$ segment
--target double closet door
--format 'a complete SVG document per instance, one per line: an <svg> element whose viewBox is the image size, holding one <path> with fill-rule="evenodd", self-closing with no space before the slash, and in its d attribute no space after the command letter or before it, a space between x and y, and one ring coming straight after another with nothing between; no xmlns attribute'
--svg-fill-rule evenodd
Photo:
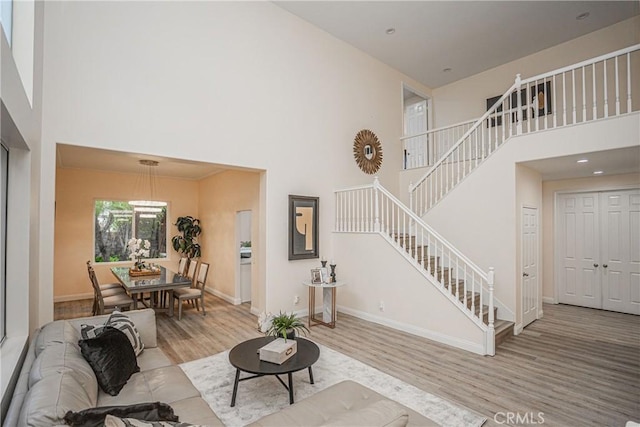
<svg viewBox="0 0 640 427"><path fill-rule="evenodd" d="M640 314L640 189L629 190L564 194L559 195L557 204L556 277L559 302L569 304L634 314Z"/></svg>

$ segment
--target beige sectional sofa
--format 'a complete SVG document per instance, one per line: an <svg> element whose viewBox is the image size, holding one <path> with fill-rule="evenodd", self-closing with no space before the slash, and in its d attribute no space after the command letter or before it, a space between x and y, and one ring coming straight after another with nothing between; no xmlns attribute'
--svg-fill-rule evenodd
<svg viewBox="0 0 640 427"><path fill-rule="evenodd" d="M36 332L32 340L15 389L10 407L5 417L4 426L56 426L64 424L63 418L68 410L76 412L92 407L131 404L149 402L160 402L169 404L182 422L212 426L223 425L179 366L173 364L157 346L155 312L150 309L125 312L135 324L145 348L137 360L141 372L133 374L117 396L112 396L101 390L90 366L84 359L77 344L81 337L80 330L82 324L98 325L105 323L109 315L51 322ZM354 382L346 381L335 385L278 412L264 417L252 425L256 426L359 426L415 426L436 425L433 421Z"/></svg>
<svg viewBox="0 0 640 427"><path fill-rule="evenodd" d="M5 421L4 426L49 426L64 425L63 418L68 410L76 412L89 407L132 404L157 401L169 404L182 421L213 426L223 425L179 366L173 364L157 345L155 312L151 308L124 313L135 323L145 348L137 360L141 371L133 375L117 396L111 396L100 389L92 369L84 359L77 344L81 338L80 329L82 324L104 324L109 315L50 322L35 333L23 365Z"/></svg>

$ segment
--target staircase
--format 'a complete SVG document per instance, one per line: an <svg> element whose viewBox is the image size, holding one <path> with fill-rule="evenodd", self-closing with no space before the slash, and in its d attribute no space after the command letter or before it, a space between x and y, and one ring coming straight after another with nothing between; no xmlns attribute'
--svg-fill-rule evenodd
<svg viewBox="0 0 640 427"><path fill-rule="evenodd" d="M391 236L399 247L404 247L410 257L414 258L420 266L439 281L449 293L453 295L476 316L481 318L483 323L489 325L489 305L485 304L481 306L481 301L480 292L474 292L466 290L464 279L457 279L452 276L452 268L442 266L442 262L439 256L428 255L427 246L416 244L416 237L408 234L395 234ZM493 312L495 335L495 349L510 337L513 336L514 326L514 322L505 320L497 319L497 307L493 307ZM480 316L480 307L482 307L482 315Z"/></svg>
<svg viewBox="0 0 640 427"><path fill-rule="evenodd" d="M485 160L512 137L536 132L549 130L628 114L638 110L638 101L633 105L632 88L637 88L640 73L632 69L632 64L637 64L640 57L640 45L635 45L608 54L523 80L517 75L514 84L471 127L467 122L403 138L406 142L426 134L429 140L424 146L426 152L413 157L429 159L438 158L429 170L409 188L410 207L420 218L441 200ZM436 147L450 147L442 156L431 140L437 141ZM404 162L415 167L428 167L432 164L421 164ZM461 138L455 139L458 134L465 130Z"/></svg>
<svg viewBox="0 0 640 427"><path fill-rule="evenodd" d="M462 254L380 184L376 177L373 184L350 188L336 191L336 218L335 231L341 233L373 233L378 234L394 247L424 278L427 283L435 287L483 333L484 339L483 347L484 354L495 355L495 324L496 313L493 294L494 271L484 272Z"/></svg>
<svg viewBox="0 0 640 427"><path fill-rule="evenodd" d="M437 134L439 151L444 147L450 147L409 190L409 207L401 202L375 179L372 184L335 191L336 200L335 233L375 233L381 236L423 276L426 285L433 286L483 334L483 354L494 355L496 347L513 335L514 322L499 319L501 307L513 316L512 310L494 298L494 272L492 267L487 272L481 269L422 220L424 215L476 169L492 154L514 136L579 124L629 114L638 110L633 104L631 88L638 87L639 72L632 73L631 66L639 60L640 44L525 80L517 76L514 83L483 116L470 126L468 122L461 124L464 134L458 139L447 140L447 135L459 136L459 130L434 130L407 138ZM435 152L420 153L419 158L434 160ZM432 164L422 165L405 161L405 165L428 167ZM423 149L428 150L435 146L428 140Z"/></svg>

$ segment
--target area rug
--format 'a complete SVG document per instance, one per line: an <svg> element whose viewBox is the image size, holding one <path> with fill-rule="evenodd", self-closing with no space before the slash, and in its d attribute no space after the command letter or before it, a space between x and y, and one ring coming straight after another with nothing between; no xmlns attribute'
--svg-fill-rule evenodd
<svg viewBox="0 0 640 427"><path fill-rule="evenodd" d="M313 366L314 385L309 383L309 375L306 369L293 374L295 401L299 401L343 380L353 380L424 415L443 426L480 426L487 420L470 410L428 393L343 354L318 344L320 348L320 358ZM230 364L228 358L228 350L209 357L181 364L180 366L216 414L227 427L244 426L264 416L289 406L287 390L272 375L240 382L235 407L230 406L236 370ZM250 375L241 373L241 378Z"/></svg>

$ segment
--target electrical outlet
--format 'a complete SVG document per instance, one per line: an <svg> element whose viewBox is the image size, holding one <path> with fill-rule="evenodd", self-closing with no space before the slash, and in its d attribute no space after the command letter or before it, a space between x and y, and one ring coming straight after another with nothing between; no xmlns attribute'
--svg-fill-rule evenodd
<svg viewBox="0 0 640 427"><path fill-rule="evenodd" d="M384 312L385 307L384 306L384 302L381 300L379 303L379 310L382 312Z"/></svg>
<svg viewBox="0 0 640 427"><path fill-rule="evenodd" d="M299 296L295 295L297 296L294 296L294 300L293 301L294 305L295 305L299 304L300 300Z"/></svg>

